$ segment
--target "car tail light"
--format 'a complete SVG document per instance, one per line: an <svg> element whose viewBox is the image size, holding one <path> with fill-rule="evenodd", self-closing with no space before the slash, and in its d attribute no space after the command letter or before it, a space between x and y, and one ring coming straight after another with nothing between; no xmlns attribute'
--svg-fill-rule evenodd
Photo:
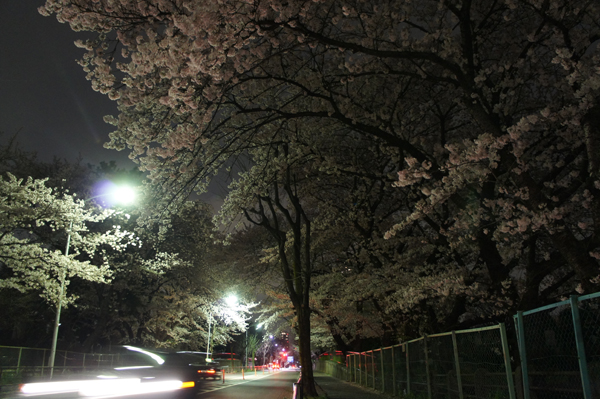
<svg viewBox="0 0 600 399"><path fill-rule="evenodd" d="M209 370L197 370L198 373L205 373L210 374L214 374L217 372L213 369Z"/></svg>

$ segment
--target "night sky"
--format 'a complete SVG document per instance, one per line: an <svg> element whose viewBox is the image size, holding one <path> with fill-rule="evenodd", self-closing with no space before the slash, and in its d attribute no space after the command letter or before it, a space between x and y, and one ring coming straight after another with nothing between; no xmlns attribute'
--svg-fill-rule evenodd
<svg viewBox="0 0 600 399"><path fill-rule="evenodd" d="M18 140L22 149L36 151L40 160L49 161L55 156L74 162L80 154L85 163L97 164L101 161L116 160L121 167L129 169L136 165L127 158L127 153L104 149L103 145L113 127L103 122L103 115L116 114L116 104L100 93L94 92L81 67L76 62L84 52L72 43L77 39L83 37L84 33L73 32L68 25L60 24L54 16L44 17L38 13L37 8L44 4L44 0L0 0L0 130L2 143L19 130Z"/></svg>

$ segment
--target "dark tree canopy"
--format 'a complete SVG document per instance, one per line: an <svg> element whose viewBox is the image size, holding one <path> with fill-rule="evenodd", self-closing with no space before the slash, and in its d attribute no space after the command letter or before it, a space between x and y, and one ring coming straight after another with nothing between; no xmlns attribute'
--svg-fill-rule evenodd
<svg viewBox="0 0 600 399"><path fill-rule="evenodd" d="M398 329L382 316L387 312L405 314L406 325L428 330L501 318L518 308L529 308L573 292L591 292L598 289L600 208L599 89L598 52L600 5L593 0L297 1L274 0L202 2L179 0L132 1L128 0L48 0L41 12L55 15L74 29L99 32L99 38L78 43L87 50L82 61L94 88L118 101L120 114L107 120L116 127L108 147L131 150L131 155L150 176L161 210L195 190L203 190L212 174L242 158L251 166L235 180L221 214L228 221L246 212L249 219L271 230L278 239L280 262L291 256L301 274L283 275L307 286L320 266L334 277L359 286L361 293L348 292L340 301L359 295L356 305L377 308L384 329ZM319 304L335 313L321 316L340 335L357 328L337 320L331 298ZM299 318L307 301L294 304ZM319 237L326 237L331 247L318 246ZM415 314L427 322L415 327ZM329 288L320 281L326 299Z"/></svg>

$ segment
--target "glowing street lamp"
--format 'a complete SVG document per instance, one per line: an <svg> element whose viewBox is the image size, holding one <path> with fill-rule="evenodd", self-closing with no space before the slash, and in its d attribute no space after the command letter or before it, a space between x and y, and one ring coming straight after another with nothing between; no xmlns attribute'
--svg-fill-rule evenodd
<svg viewBox="0 0 600 399"><path fill-rule="evenodd" d="M211 362L213 360L210 356L211 332L212 316L212 312L209 312L209 316L208 323L209 321L207 348L205 361L207 362ZM238 298L233 294L229 296L224 300L226 304L227 304L229 308L234 308L237 304Z"/></svg>
<svg viewBox="0 0 600 399"><path fill-rule="evenodd" d="M50 370L50 378L52 378L54 368L58 335L60 323L60 318L62 306L62 299L64 294L66 274L66 269L62 270L60 291L59 295L53 332L52 343L49 362ZM118 202L124 204L129 204L135 201L135 192L131 187L121 186L116 186L109 192L94 196L84 200L86 202L97 198L110 196L114 202ZM70 248L71 234L73 226L73 221L71 220L68 232L65 253L65 257L68 257Z"/></svg>

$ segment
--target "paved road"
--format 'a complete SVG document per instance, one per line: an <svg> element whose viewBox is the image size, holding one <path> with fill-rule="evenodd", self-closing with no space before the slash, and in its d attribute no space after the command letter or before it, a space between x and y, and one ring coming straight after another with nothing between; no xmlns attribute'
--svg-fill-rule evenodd
<svg viewBox="0 0 600 399"><path fill-rule="evenodd" d="M241 374L226 375L226 380L224 385L221 381L207 381L202 386L196 398L201 399L287 399L292 398L293 383L297 381L299 376L299 371L281 371L276 373L266 374L258 373L256 376L252 374L246 375L246 379L242 380Z"/></svg>

